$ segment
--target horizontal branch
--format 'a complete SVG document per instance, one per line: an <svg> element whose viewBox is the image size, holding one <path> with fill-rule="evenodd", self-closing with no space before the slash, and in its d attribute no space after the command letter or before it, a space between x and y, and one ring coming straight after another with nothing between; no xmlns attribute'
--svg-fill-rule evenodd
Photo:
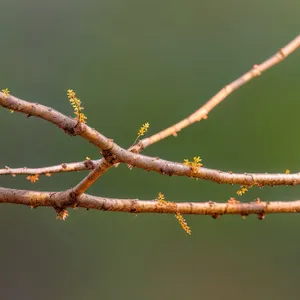
<svg viewBox="0 0 300 300"><path fill-rule="evenodd" d="M173 162L161 159L157 157L155 158L134 153L127 151L116 151L116 155L121 163L122 162L127 163L135 167L141 168L148 171L154 171L161 174L171 176L183 176L202 179L212 181L221 184L235 184L247 186L262 186L267 185L271 186L276 185L296 185L300 184L300 173L290 174L280 173L276 174L264 173L240 173L226 172L219 170L211 169L203 167L194 168L187 166L182 163Z"/></svg>
<svg viewBox="0 0 300 300"><path fill-rule="evenodd" d="M45 167L37 168L29 168L25 167L21 168L11 168L7 166L6 165L4 169L0 169L0 175L36 175L51 174L65 172L69 172L86 170L90 170L94 168L99 162L101 160L85 160L85 161L69 163L64 163L57 165Z"/></svg>
<svg viewBox="0 0 300 300"><path fill-rule="evenodd" d="M240 173L227 172L201 167L195 169L178 162L174 162L137 154L124 150L119 157L120 161L149 171L154 171L163 175L174 176L183 176L207 180L222 184L237 184L243 186L262 186L266 185L270 186L277 185L296 185L300 184L300 173L289 174L281 173L276 174L264 173ZM40 168L8 168L0 169L0 175L40 175L50 173L68 172L86 170L93 170L83 180L85 184L83 185L80 183L72 189L78 195L83 193L90 185L112 165L105 159L104 158L97 160L87 160L82 162L64 163L59 165Z"/></svg>
<svg viewBox="0 0 300 300"><path fill-rule="evenodd" d="M210 215L216 217L220 215L233 214L245 216L251 214L257 214L261 219L265 214L274 213L291 213L300 212L300 200L285 202L263 202L258 199L250 203L240 203L232 198L226 203L218 203L210 201L201 203L197 202L181 202L183 203L169 202L173 205L162 205L159 201L153 200L146 201L135 199L116 199L99 197L83 194L77 198L76 205L72 204L68 207L80 207L89 209L93 209L105 211L112 211L136 213L167 213L174 214L174 204L176 212L183 214ZM66 193L60 192L55 193L51 192L47 192L19 190L4 188L0 188L0 203L20 204L29 206L33 208L45 206L57 208L58 201L66 202ZM60 197L55 197L55 194L62 196Z"/></svg>

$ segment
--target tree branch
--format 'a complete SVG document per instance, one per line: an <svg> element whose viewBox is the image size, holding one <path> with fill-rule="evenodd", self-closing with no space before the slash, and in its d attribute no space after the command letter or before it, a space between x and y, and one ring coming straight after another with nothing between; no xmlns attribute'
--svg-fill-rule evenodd
<svg viewBox="0 0 300 300"><path fill-rule="evenodd" d="M142 140L136 145L127 150L122 148L96 130L79 121L70 118L50 108L40 104L28 102L0 91L0 105L6 108L23 113L29 116L39 117L56 125L70 135L78 135L90 142L100 149L103 156L101 160L80 162L42 168L32 169L23 168L15 169L7 168L0 170L0 175L14 174L41 174L88 169L93 169L83 180L72 189L61 192L42 192L0 188L0 202L29 205L33 207L42 206L52 206L64 218L65 208L76 206L101 210L122 211L138 213L142 212L177 213L190 214L206 214L215 216L223 214L258 214L261 218L265 213L286 212L298 212L300 208L300 201L282 202L262 202L258 200L251 203L239 203L235 198L224 204L211 202L201 203L184 202L168 205L158 201L143 201L135 199L113 199L97 197L83 194L89 186L93 184L100 176L112 166L121 163L126 163L134 167L141 168L148 171L153 171L170 176L177 175L203 179L226 184L239 184L247 187L269 185L300 185L300 173L292 174L268 174L264 173L254 174L239 174L200 167L191 167L186 165L161 159L157 157L151 157L139 154L144 148L171 135L175 135L184 128L206 117L209 112L235 90L253 78L260 75L264 71L278 63L300 46L300 35L273 56L261 64L255 66L248 72L225 87L193 114L176 124L148 138Z"/></svg>
<svg viewBox="0 0 300 300"><path fill-rule="evenodd" d="M107 211L129 212L132 213L167 213L174 214L174 204L176 207L176 211L182 214L210 215L215 217L226 214L233 214L245 216L251 214L257 214L261 218L263 214L276 213L292 213L300 211L300 200L285 202L263 202L258 199L256 201L248 203L240 203L234 199L229 199L227 203L218 203L210 201L201 203L197 202L181 202L183 203L167 202L173 205L163 205L158 201L154 200L122 199L107 198L92 196L87 194L83 194L77 198L76 204L69 204L68 207L77 207ZM33 208L45 206L55 207L59 203L68 201L67 193L61 192L47 192L19 190L4 188L0 188L0 203L22 204ZM55 194L60 196L54 197Z"/></svg>
<svg viewBox="0 0 300 300"><path fill-rule="evenodd" d="M255 77L260 76L263 72L277 64L297 49L300 45L300 34L295 39L282 48L275 54L270 58L258 65L254 65L253 68L246 73L223 88L214 96L206 103L200 108L192 114L186 118L164 130L140 141L134 148L137 153L142 149L144 149L149 146L172 135L177 137L177 133L183 129L202 119L206 119L209 112L220 103L224 100L235 90L242 86Z"/></svg>
<svg viewBox="0 0 300 300"><path fill-rule="evenodd" d="M37 175L44 175L42 174L50 175L55 173L70 172L86 170L90 170L94 168L98 164L100 160L85 160L85 161L69 163L64 163L57 165L45 167L37 168L29 168L25 167L21 168L11 168L7 166L6 165L4 169L0 169L0 175Z"/></svg>
<svg viewBox="0 0 300 300"><path fill-rule="evenodd" d="M0 105L11 110L23 113L27 115L27 117L34 116L43 119L52 123L62 129L68 134L74 136L79 135L93 144L100 149L105 150L111 149L113 146L113 140L109 139L100 133L96 130L88 126L87 125L69 117L68 117L52 108L42 105L38 103L34 103L23 100L12 95L7 96L4 92L0 92Z"/></svg>
<svg viewBox="0 0 300 300"><path fill-rule="evenodd" d="M137 144L127 149L132 152L138 153L146 147L171 135L177 136L177 132L203 118L207 118L209 112L235 90L243 85L255 77L260 75L264 71L270 68L281 61L299 47L300 43L300 35L270 58L259 65L254 65L252 69L228 85L220 91L199 109L194 113L188 117L174 125L160 132L142 140ZM74 188L74 192L79 195L83 193L105 172L110 168L109 164L103 158L96 168ZM221 183L219 179L216 179L217 182ZM246 180L241 184L245 184Z"/></svg>
<svg viewBox="0 0 300 300"><path fill-rule="evenodd" d="M173 175L190 177L203 179L225 184L236 184L249 186L258 185L256 186L269 185L298 185L300 182L300 174L264 174L246 173L242 174L230 173L201 167L197 169L193 169L180 163L163 160L157 157L151 157L131 152L120 147L110 139L99 133L99 132L83 123L80 123L48 107L41 105L28 102L17 98L11 95L7 97L4 93L0 92L0 104L7 108L12 109L31 115L43 118L57 125L68 133L77 134L91 142L102 150L103 159L99 161L99 165L75 188L79 194L86 190L96 179L112 165L121 162L126 163L134 167L141 168L148 171L154 171L164 175L173 176Z"/></svg>
<svg viewBox="0 0 300 300"><path fill-rule="evenodd" d="M130 152L123 149L125 151L123 152L116 151L119 161L150 171L154 171L161 174L171 176L183 176L193 178L197 178L212 181L221 184L236 184L250 187L253 186L258 186L258 187L266 185L270 186L281 185L300 185L300 173L290 174L280 173L276 174L260 173L235 173L201 167L194 169L181 163L173 162ZM83 179L90 186L93 182L93 176L101 175L113 164L102 158L101 160L89 161L67 164L64 168L64 164L56 166L32 169L28 168L12 169L0 169L0 175L15 174L42 174L59 172L66 171L93 169L93 170L87 177ZM74 188L74 192L79 195L83 193L83 189L80 184Z"/></svg>

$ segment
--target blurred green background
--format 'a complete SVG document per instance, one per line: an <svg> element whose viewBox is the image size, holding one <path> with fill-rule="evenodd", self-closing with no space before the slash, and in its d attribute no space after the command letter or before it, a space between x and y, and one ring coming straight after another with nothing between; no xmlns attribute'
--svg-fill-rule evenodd
<svg viewBox="0 0 300 300"><path fill-rule="evenodd" d="M8 87L12 94L27 100L46 104L72 117L72 109L66 96L66 89L73 88L83 103L89 124L124 147L131 145L141 124L150 122L150 135L170 125L196 110L222 87L273 54L298 34L300 2L295 0L241 1L96 0L74 1L1 0L0 36L1 40L1 89ZM238 216L224 216L217 220L204 216L185 216L192 229L192 236L187 236L172 215L132 214L80 210L70 210L70 217L64 222L56 220L54 210L47 208L32 209L13 205L0 205L1 240L0 299L160 299L298 299L298 260L300 248L300 215L268 215L264 221L258 221L255 215L244 220ZM180 132L177 138L171 137L146 149L145 154L176 161L200 155L206 167L243 172L298 172L300 168L300 144L298 135L300 103L299 97L300 54L299 50L286 60L232 94L203 121ZM1 138L0 167L37 167L82 160L87 156L96 159L100 157L97 149L79 137L70 137L45 121L0 109ZM123 165L108 171L87 192L91 194L110 197L154 199L161 190L169 201L226 201L239 187L165 176L136 169L130 171ZM88 172L55 175L49 178L42 176L34 186L23 176L0 178L2 187L45 190L62 190L75 186ZM300 187L262 188L253 188L239 200L247 202L259 197L263 200L299 200Z"/></svg>

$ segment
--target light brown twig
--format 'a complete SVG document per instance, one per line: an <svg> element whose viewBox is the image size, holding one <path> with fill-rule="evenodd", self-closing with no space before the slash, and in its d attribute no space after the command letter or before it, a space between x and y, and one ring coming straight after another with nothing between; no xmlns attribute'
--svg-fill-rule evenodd
<svg viewBox="0 0 300 300"><path fill-rule="evenodd" d="M11 168L7 166L6 165L4 169L0 169L0 175L36 175L51 174L65 172L70 172L86 170L90 170L94 168L98 164L100 160L85 160L85 161L69 163L64 163L57 165L45 167L37 168L29 168L25 167L21 168Z"/></svg>
<svg viewBox="0 0 300 300"><path fill-rule="evenodd" d="M253 68L246 73L223 88L214 96L200 108L192 114L186 118L179 122L147 138L143 139L134 147L135 151L139 151L151 145L172 135L176 137L178 132L192 124L201 120L202 119L206 119L209 112L220 103L229 95L235 90L242 86L252 79L262 74L263 72L277 64L297 49L300 45L300 34L295 39L282 48L274 55L270 58L263 62L259 65L254 65Z"/></svg>
<svg viewBox="0 0 300 300"><path fill-rule="evenodd" d="M244 203L235 202L231 200L226 203L218 203L210 201L206 202L190 202L174 203L177 212L184 214L210 215L216 217L225 214L233 214L245 216L251 214L257 214L261 219L265 214L274 213L294 213L300 211L300 200L285 202L263 202L256 198L256 202ZM79 207L107 211L114 211L136 213L167 213L174 214L174 206L161 205L157 200L150 200L147 201L135 199L116 199L99 197L83 194L77 198L75 207ZM27 205L33 208L45 206L56 207L58 202L66 202L68 195L61 192L45 192L20 190L4 188L0 188L0 203L7 203ZM73 203L67 207L74 207ZM54 197L55 193L59 196Z"/></svg>

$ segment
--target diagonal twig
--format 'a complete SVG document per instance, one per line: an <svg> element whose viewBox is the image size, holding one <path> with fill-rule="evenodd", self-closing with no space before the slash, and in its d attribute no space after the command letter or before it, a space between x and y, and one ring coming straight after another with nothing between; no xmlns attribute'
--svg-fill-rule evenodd
<svg viewBox="0 0 300 300"><path fill-rule="evenodd" d="M252 79L258 76L262 73L280 62L289 55L297 49L300 45L300 34L298 36L281 49L275 54L271 57L265 61L258 65L254 65L252 69L220 90L220 91L201 107L191 115L177 123L147 138L143 139L136 145L132 148L136 150L134 151L139 151L151 145L172 135L176 137L178 132L194 123L207 118L208 113L215 107L224 100L235 90L242 86Z"/></svg>

